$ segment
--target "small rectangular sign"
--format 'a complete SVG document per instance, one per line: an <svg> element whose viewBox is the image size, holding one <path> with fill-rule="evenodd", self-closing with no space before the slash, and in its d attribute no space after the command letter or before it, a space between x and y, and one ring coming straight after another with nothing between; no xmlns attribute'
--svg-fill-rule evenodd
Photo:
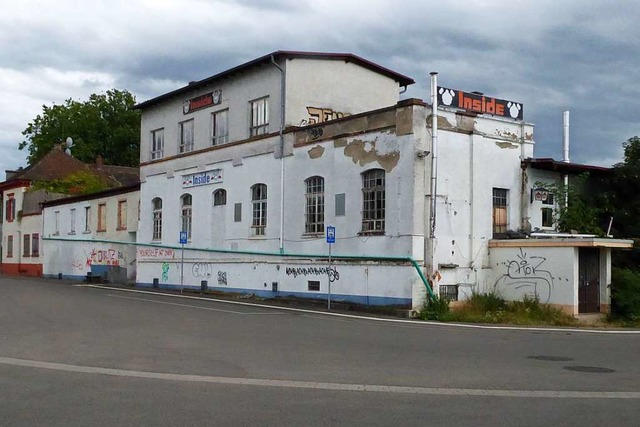
<svg viewBox="0 0 640 427"><path fill-rule="evenodd" d="M523 121L523 104L521 103L489 97L479 93L471 93L439 86L437 96L439 106L445 106L462 109L472 112L483 114L488 114Z"/></svg>
<svg viewBox="0 0 640 427"><path fill-rule="evenodd" d="M223 182L223 173L222 169L216 169L185 175L182 176L182 182L183 188L188 188L203 185L205 185Z"/></svg>
<svg viewBox="0 0 640 427"><path fill-rule="evenodd" d="M335 243L335 227L331 226L327 226L326 233L326 237L327 243Z"/></svg>
<svg viewBox="0 0 640 427"><path fill-rule="evenodd" d="M180 244L186 244L188 239L187 238L187 232L185 231L180 231Z"/></svg>

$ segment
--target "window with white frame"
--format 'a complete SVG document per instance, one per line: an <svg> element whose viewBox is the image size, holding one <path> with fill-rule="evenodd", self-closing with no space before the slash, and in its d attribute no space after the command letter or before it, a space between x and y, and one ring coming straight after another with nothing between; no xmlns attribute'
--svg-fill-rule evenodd
<svg viewBox="0 0 640 427"><path fill-rule="evenodd" d="M193 119L179 123L180 135L179 152L182 153L193 151L194 147L194 120Z"/></svg>
<svg viewBox="0 0 640 427"><path fill-rule="evenodd" d="M75 234L76 232L76 210L77 209L73 208L71 209L70 210L70 234Z"/></svg>
<svg viewBox="0 0 640 427"><path fill-rule="evenodd" d="M85 221L85 227L84 232L86 233L90 233L91 229L91 207L89 206L84 207L85 213L84 217Z"/></svg>
<svg viewBox="0 0 640 427"><path fill-rule="evenodd" d="M181 231L186 232L187 234L187 239L191 241L192 233L192 196L189 194L184 194L181 198Z"/></svg>
<svg viewBox="0 0 640 427"><path fill-rule="evenodd" d="M16 215L16 201L13 193L7 195L7 199L5 203L5 217L7 221L7 222L11 222L15 219Z"/></svg>
<svg viewBox="0 0 640 427"><path fill-rule="evenodd" d="M252 236L263 236L266 234L267 216L267 186L264 184L256 184L251 187L252 205Z"/></svg>
<svg viewBox="0 0 640 427"><path fill-rule="evenodd" d="M152 240L162 240L162 199L158 198L154 198L152 201L153 225L152 236Z"/></svg>
<svg viewBox="0 0 640 427"><path fill-rule="evenodd" d="M211 136L212 145L220 145L225 144L229 142L229 126L228 115L229 109L222 110L212 113L212 138Z"/></svg>
<svg viewBox="0 0 640 427"><path fill-rule="evenodd" d="M163 157L164 153L164 129L163 128L151 131L151 160L159 159Z"/></svg>
<svg viewBox="0 0 640 427"><path fill-rule="evenodd" d="M226 205L227 199L227 197L226 190L222 189L219 189L213 192L213 206L221 206Z"/></svg>
<svg viewBox="0 0 640 427"><path fill-rule="evenodd" d="M250 126L250 136L262 135L268 133L269 120L268 97L264 97L250 102L250 113L251 117Z"/></svg>
<svg viewBox="0 0 640 427"><path fill-rule="evenodd" d="M59 235L60 231L60 213L59 211L55 211L54 214L54 235Z"/></svg>
<svg viewBox="0 0 640 427"><path fill-rule="evenodd" d="M500 188L493 188L493 237L499 237L507 233L508 227L508 190Z"/></svg>
<svg viewBox="0 0 640 427"><path fill-rule="evenodd" d="M324 178L319 176L314 176L305 180L305 195L306 199L305 216L305 233L309 234L324 233Z"/></svg>
<svg viewBox="0 0 640 427"><path fill-rule="evenodd" d="M362 220L362 233L381 233L385 231L385 200L386 196L385 185L385 171L381 169L372 169L362 173L362 189L363 197Z"/></svg>
<svg viewBox="0 0 640 427"><path fill-rule="evenodd" d="M125 200L120 200L118 201L117 224L117 229L120 230L126 230L127 228L127 201Z"/></svg>

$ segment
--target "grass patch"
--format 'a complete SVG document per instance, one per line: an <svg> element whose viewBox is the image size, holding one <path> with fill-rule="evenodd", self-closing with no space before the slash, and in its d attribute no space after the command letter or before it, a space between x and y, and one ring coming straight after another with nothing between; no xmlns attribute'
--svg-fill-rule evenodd
<svg viewBox="0 0 640 427"><path fill-rule="evenodd" d="M546 304L541 304L537 299L525 298L523 300L510 302L506 301L494 293L488 294L475 294L454 310L450 310L448 301L439 298L433 302L427 303L421 313L420 318L427 320L433 320L474 323L507 324L523 325L568 326L578 325L577 320L572 316L565 313L560 309Z"/></svg>

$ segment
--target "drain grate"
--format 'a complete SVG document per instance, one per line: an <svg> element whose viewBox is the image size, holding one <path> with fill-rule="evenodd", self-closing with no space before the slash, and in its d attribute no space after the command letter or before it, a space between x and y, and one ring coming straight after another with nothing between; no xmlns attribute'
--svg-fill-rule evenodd
<svg viewBox="0 0 640 427"><path fill-rule="evenodd" d="M614 370L609 368L589 366L565 366L564 369L572 371L592 373L612 373L616 371Z"/></svg>
<svg viewBox="0 0 640 427"><path fill-rule="evenodd" d="M567 357L555 356L541 355L538 355L534 356L530 356L526 358L529 359L547 361L555 361L559 362L564 361L571 361L574 359Z"/></svg>

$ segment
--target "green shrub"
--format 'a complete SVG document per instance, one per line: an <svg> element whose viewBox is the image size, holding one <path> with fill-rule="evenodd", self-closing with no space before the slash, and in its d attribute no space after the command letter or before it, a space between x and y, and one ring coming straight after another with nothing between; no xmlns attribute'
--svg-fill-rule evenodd
<svg viewBox="0 0 640 427"><path fill-rule="evenodd" d="M424 304L422 309L419 314L419 318L423 320L438 320L442 321L446 320L450 312L449 300L447 298L443 298L436 295L432 298L427 300Z"/></svg>
<svg viewBox="0 0 640 427"><path fill-rule="evenodd" d="M611 313L611 317L629 321L635 321L640 320L640 272L624 268L612 268L612 281L611 285L612 297L612 302Z"/></svg>

